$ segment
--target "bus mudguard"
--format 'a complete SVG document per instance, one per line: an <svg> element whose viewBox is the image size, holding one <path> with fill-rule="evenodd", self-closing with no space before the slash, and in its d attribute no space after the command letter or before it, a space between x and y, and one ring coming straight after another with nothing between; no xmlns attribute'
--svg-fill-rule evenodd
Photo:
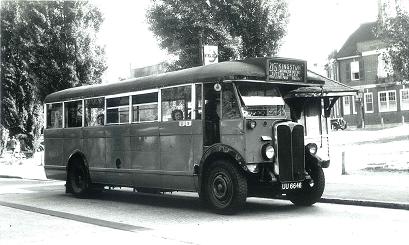
<svg viewBox="0 0 409 245"><path fill-rule="evenodd" d="M314 155L309 152L310 151L305 151L305 163L308 164L314 164L320 166L322 168L328 168L330 164L330 160L324 160L320 157L318 155Z"/></svg>
<svg viewBox="0 0 409 245"><path fill-rule="evenodd" d="M77 149L73 151L69 156L66 162L66 167L68 172L69 165L71 160L76 157L78 156L79 157L82 159L85 166L86 168L90 167L88 165L88 163L84 154L78 149Z"/></svg>
<svg viewBox="0 0 409 245"><path fill-rule="evenodd" d="M224 144L218 143L211 146L207 149L205 151L200 162L200 174L202 173L204 164L205 164L208 159L213 156L220 154L226 155L233 160L245 171L247 171L246 163L245 160L239 152L230 146Z"/></svg>

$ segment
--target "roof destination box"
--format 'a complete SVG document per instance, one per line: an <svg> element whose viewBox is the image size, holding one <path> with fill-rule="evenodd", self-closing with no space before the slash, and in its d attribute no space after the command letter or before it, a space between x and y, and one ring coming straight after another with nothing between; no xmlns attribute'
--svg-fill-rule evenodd
<svg viewBox="0 0 409 245"><path fill-rule="evenodd" d="M306 78L307 66L306 61L297 60L277 59L267 59L267 77L268 81L282 81L295 82L306 83Z"/></svg>

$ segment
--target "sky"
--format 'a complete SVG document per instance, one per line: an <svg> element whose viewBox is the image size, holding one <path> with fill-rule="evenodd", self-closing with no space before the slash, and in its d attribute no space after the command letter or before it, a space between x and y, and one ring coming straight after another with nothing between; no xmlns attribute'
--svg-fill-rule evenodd
<svg viewBox="0 0 409 245"><path fill-rule="evenodd" d="M282 46L278 55L282 57L297 58L307 60L309 68L314 70L314 64L318 64L318 69L324 65L327 57L334 49L339 50L348 37L363 23L376 21L378 0L287 0L290 15L286 37L284 37ZM158 47L158 41L150 31L145 19L146 8L150 5L150 0L94 0L95 4L99 7L105 19L98 37L98 42L105 47L108 68L103 77L104 82L115 81L121 78L128 78L131 68L143 67L156 64L169 58L166 52Z"/></svg>
<svg viewBox="0 0 409 245"><path fill-rule="evenodd" d="M324 64L329 54L335 49L339 50L351 34L363 23L376 21L378 13L378 0L287 0L290 17L287 31L287 35L283 40L283 46L281 47L279 55L284 57L299 58L307 60L309 67L313 66L316 62L319 66Z"/></svg>

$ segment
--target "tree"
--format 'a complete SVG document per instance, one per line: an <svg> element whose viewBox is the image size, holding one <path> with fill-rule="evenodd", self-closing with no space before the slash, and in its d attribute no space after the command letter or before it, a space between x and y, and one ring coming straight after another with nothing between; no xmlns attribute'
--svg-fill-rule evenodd
<svg viewBox="0 0 409 245"><path fill-rule="evenodd" d="M172 64L170 69L178 69L201 65L200 54L201 44L208 44L219 45L219 61L223 61L238 58L269 56L275 55L280 47L280 41L285 34L288 16L286 3L282 0L226 0L222 1L216 0L189 0L185 1L177 0L155 0L147 13L147 20L153 33L158 37L160 46L169 52L179 56L179 60Z"/></svg>
<svg viewBox="0 0 409 245"><path fill-rule="evenodd" d="M396 6L396 16L391 17L387 16L380 16L377 27L376 34L382 40L386 43L387 47L387 58L385 61L387 66L391 64L393 68L393 73L395 77L399 80L409 80L409 13L405 11L398 6Z"/></svg>
<svg viewBox="0 0 409 245"><path fill-rule="evenodd" d="M47 94L63 89L82 85L102 82L100 78L106 68L104 58L104 49L95 44L95 38L103 19L98 9L84 1L5 1L1 7L1 67L2 95L1 124L10 131L10 135L21 135L29 148L33 149L33 141L40 132L42 120L42 102Z"/></svg>

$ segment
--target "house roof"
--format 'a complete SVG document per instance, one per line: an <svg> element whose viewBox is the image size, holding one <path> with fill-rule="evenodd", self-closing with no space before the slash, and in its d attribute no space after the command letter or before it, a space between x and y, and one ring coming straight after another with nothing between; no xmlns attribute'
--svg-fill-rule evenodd
<svg viewBox="0 0 409 245"><path fill-rule="evenodd" d="M361 24L361 25L356 31L352 33L336 55L336 58L340 58L345 57L354 56L358 54L357 45L357 43L362 42L373 40L377 40L376 39L374 32L374 28L376 28L376 22L369 22L371 23L367 23Z"/></svg>

